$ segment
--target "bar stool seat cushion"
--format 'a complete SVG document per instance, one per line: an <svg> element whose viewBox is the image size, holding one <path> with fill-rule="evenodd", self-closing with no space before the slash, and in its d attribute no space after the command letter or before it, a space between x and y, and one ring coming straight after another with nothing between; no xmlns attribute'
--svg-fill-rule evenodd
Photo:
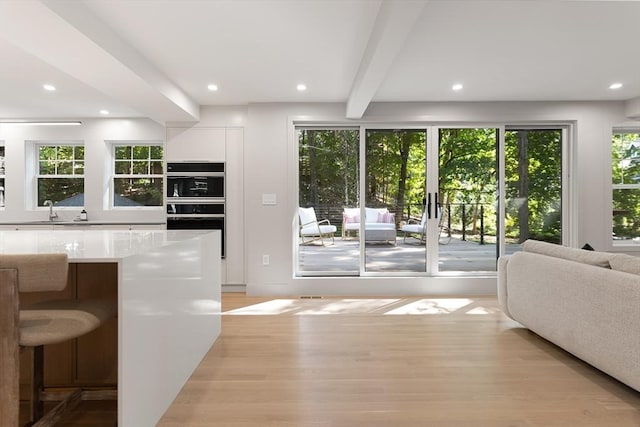
<svg viewBox="0 0 640 427"><path fill-rule="evenodd" d="M32 347L51 344L55 344L79 337L96 329L116 313L116 302L112 301L92 299L84 300L49 300L34 304L20 311L20 345Z"/></svg>

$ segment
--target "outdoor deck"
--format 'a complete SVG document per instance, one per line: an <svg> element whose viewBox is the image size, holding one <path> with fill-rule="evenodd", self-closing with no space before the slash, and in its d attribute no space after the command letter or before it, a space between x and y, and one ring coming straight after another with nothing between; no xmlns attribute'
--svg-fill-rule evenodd
<svg viewBox="0 0 640 427"><path fill-rule="evenodd" d="M318 242L299 246L299 271L303 274L307 272L353 273L359 271L359 250L360 242L356 239L343 239L336 237L333 245L327 239L327 245L323 246ZM398 237L396 246L383 243L374 243L366 244L365 253L365 272L426 272L426 250L424 244L419 244L417 240L408 238L405 244L402 237ZM463 241L458 237L454 236L447 244L439 244L439 272L496 272L496 245L491 243L481 244L470 241ZM520 249L520 244L508 244L505 248L505 253L512 253Z"/></svg>

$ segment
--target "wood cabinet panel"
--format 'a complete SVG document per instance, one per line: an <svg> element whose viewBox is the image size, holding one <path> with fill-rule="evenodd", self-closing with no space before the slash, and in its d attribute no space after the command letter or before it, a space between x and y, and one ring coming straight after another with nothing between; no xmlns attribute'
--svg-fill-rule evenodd
<svg viewBox="0 0 640 427"><path fill-rule="evenodd" d="M45 346L45 386L51 386L98 386L115 385L117 381L117 318L113 318L100 328L76 340L54 345ZM117 263L71 263L69 267L69 280L66 290L59 292L45 292L20 294L21 306L25 307L37 301L55 299L80 298L106 298L117 302ZM32 352L24 349L20 356L20 371L21 399L28 399L28 389L31 379L30 371Z"/></svg>
<svg viewBox="0 0 640 427"><path fill-rule="evenodd" d="M98 329L78 339L76 347L76 370L74 384L117 384L117 318L112 318ZM109 300L117 305L117 263L82 263L76 265L76 294L78 299L95 298Z"/></svg>

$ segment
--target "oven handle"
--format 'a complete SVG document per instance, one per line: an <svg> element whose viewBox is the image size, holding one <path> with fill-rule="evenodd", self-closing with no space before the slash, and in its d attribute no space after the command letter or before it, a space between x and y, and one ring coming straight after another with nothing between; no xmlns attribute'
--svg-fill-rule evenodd
<svg viewBox="0 0 640 427"><path fill-rule="evenodd" d="M172 178L184 178L201 177L205 178L210 177L224 177L226 172L166 172L166 176Z"/></svg>
<svg viewBox="0 0 640 427"><path fill-rule="evenodd" d="M200 205L211 204L225 204L225 198L200 197L166 197L167 204L196 204Z"/></svg>
<svg viewBox="0 0 640 427"><path fill-rule="evenodd" d="M169 214L171 215L167 215L167 220L178 219L182 220L185 219L193 220L197 220L205 218L225 218L226 214Z"/></svg>

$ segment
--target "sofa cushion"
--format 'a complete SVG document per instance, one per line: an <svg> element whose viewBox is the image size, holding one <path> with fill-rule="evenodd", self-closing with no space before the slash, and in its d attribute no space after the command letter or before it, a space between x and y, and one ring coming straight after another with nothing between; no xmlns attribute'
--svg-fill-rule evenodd
<svg viewBox="0 0 640 427"><path fill-rule="evenodd" d="M385 212L383 213L378 213L378 218L377 222L380 223L391 223L395 224L395 213Z"/></svg>
<svg viewBox="0 0 640 427"><path fill-rule="evenodd" d="M388 212L387 208L370 208L366 207L365 210L365 223L375 223L379 222L378 219L379 214L389 213Z"/></svg>
<svg viewBox="0 0 640 427"><path fill-rule="evenodd" d="M572 248L546 242L533 240L529 239L523 243L523 250L526 252L531 252L563 259L606 268L611 268L609 261L614 254L594 251L588 251L580 249Z"/></svg>
<svg viewBox="0 0 640 427"><path fill-rule="evenodd" d="M614 270L620 271L628 273L640 275L640 257L633 256L625 254L613 254L609 262L610 262L611 268Z"/></svg>

